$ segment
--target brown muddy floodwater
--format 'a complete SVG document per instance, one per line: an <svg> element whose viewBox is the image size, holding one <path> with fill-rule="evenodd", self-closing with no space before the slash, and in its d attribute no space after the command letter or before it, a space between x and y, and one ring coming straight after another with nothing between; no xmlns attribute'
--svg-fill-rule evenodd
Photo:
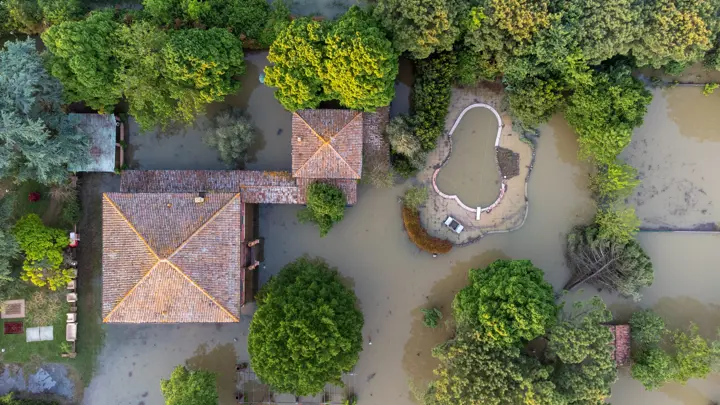
<svg viewBox="0 0 720 405"><path fill-rule="evenodd" d="M297 222L298 206L273 205L260 207L260 232L265 241L266 260L261 270L261 283L290 261L304 254L325 257L355 288L365 319L365 343L352 385L361 405L409 405L413 403L408 382L424 388L437 364L430 354L432 347L447 338L447 329L432 330L422 327L420 308L439 306L448 320L453 295L466 284L467 269L486 265L498 258L529 259L546 272L546 279L559 289L569 278L563 256L565 235L573 226L591 221L595 209L588 192L588 165L578 161L576 136L559 115L543 128L529 185L529 215L522 229L506 234L489 236L478 243L434 259L418 250L406 237L399 214L398 198L409 184L387 189L359 188L359 203L346 211L346 217L323 239L315 227ZM100 355L97 374L85 392L83 405L163 405L159 384L179 363L219 372L220 405L233 405L234 361L247 361L247 330L249 318L244 316L241 323L232 325L107 325L106 343ZM643 182L661 185L670 174L679 182L690 181L709 205L715 197L713 177L720 169L720 160L710 154L717 149L720 127L708 125L703 140L697 137L699 121L716 119L712 113L715 100L678 89L656 93L645 125L636 131L637 138L626 155L636 165L651 159L651 169L642 169ZM655 308L668 319L671 326L684 326L690 319L699 323L702 333L710 337L720 324L720 299L717 294L720 277L714 266L720 261L720 236L659 233L646 233L639 240L655 263L656 281L639 303L603 296L621 320L636 306ZM284 121L290 114L280 112L264 86L252 86L253 79L249 73L244 91L230 102L247 106L256 125L264 130L265 148L258 151L258 167L265 164L263 156L274 165L289 164L289 138L284 145L279 138L289 137ZM613 390L612 403L616 405L656 404L661 405L707 405L709 400L720 400L720 376L701 381L691 380L687 386L672 385L650 394L623 371ZM669 223L686 221L667 209L669 199L684 198L684 188L668 188L663 195L656 195L637 207L639 216ZM145 165L151 165L153 155L171 156L189 147L175 145L176 150L167 150L159 143L145 143ZM215 158L205 154L195 168L214 168ZM251 63L259 69L262 58L250 54ZM720 220L709 208L706 221ZM695 109L709 113L702 119L695 114ZM169 169L190 164L178 160ZM667 166L666 172L653 169L656 165ZM688 208L686 216L698 209L698 205Z"/></svg>
<svg viewBox="0 0 720 405"><path fill-rule="evenodd" d="M496 160L495 143L498 131L498 120L490 109L479 107L467 110L460 120L452 135L452 152L448 161L442 168L437 176L437 187L444 193L450 195L457 195L464 204L470 207L486 207L493 203L498 197L500 190L500 177Z"/></svg>

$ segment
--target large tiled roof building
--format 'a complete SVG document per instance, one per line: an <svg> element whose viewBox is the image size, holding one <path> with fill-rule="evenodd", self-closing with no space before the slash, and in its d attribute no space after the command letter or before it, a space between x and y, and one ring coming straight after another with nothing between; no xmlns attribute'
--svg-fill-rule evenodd
<svg viewBox="0 0 720 405"><path fill-rule="evenodd" d="M103 196L103 320L110 323L215 322L238 322L240 314L240 308L245 302L244 280L247 275L247 248L244 243L244 204L240 201L239 194L216 193L200 198L195 194L176 194L166 193L150 194L110 193Z"/></svg>
<svg viewBox="0 0 720 405"><path fill-rule="evenodd" d="M389 147L381 134L388 120L388 109L384 108L375 114L348 110L302 110L292 114L292 171L196 170L173 170L123 171L119 193L104 194L103 202L103 321L110 323L238 322L242 306L253 299L260 257L258 240L254 239L252 221L257 204L305 204L307 186L319 181L335 185L343 191L349 205L357 203L357 182L362 177L363 161L372 162L372 166L389 166Z"/></svg>

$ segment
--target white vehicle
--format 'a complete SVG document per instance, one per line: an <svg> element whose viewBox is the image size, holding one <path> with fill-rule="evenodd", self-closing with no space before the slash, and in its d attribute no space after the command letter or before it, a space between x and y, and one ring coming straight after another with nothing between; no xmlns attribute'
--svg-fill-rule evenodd
<svg viewBox="0 0 720 405"><path fill-rule="evenodd" d="M444 223L444 224L456 233L459 234L463 231L464 228L465 227L452 217L448 216Z"/></svg>

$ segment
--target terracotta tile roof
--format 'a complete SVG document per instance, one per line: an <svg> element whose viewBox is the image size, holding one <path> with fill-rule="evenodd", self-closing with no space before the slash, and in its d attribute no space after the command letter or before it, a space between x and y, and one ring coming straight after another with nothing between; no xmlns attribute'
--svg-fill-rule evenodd
<svg viewBox="0 0 720 405"><path fill-rule="evenodd" d="M231 193L240 192L242 202L257 204L305 204L305 189L309 183L320 180L340 187L346 194L349 205L354 205L357 201L357 181L350 179L305 179L299 178L293 179L290 172L281 172L226 170L128 170L122 172L121 181L121 191L131 193L196 193L201 191Z"/></svg>
<svg viewBox="0 0 720 405"><path fill-rule="evenodd" d="M240 307L244 302L242 289L244 254L244 205L237 194L223 193L206 195L203 203L195 203L196 193L174 194L162 193L150 194L108 193L103 197L103 312L104 322L156 323L163 322L238 322Z"/></svg>
<svg viewBox="0 0 720 405"><path fill-rule="evenodd" d="M121 178L121 192L172 193L196 193L201 191L240 193L243 201L248 203L267 204L297 204L299 199L299 188L289 172L284 172L229 170L129 170L123 172Z"/></svg>
<svg viewBox="0 0 720 405"><path fill-rule="evenodd" d="M363 141L363 160L367 168L377 167L381 170L389 170L391 165L390 162L390 146L384 135L384 132L389 121L389 107L383 107L374 112L363 112L363 128L364 132Z"/></svg>
<svg viewBox="0 0 720 405"><path fill-rule="evenodd" d="M611 343L613 346L612 359L616 361L617 366L623 366L628 364L630 359L631 344L630 331L630 325L625 324L623 325L607 325L613 336L613 340Z"/></svg>
<svg viewBox="0 0 720 405"><path fill-rule="evenodd" d="M359 179L362 171L363 123L363 114L359 111L327 109L314 109L310 110L299 110L292 115L292 173L295 178L350 179Z"/></svg>

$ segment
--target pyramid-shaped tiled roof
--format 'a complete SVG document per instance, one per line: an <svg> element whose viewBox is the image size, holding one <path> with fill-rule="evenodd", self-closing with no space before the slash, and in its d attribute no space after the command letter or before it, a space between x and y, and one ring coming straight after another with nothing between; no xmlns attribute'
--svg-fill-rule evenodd
<svg viewBox="0 0 720 405"><path fill-rule="evenodd" d="M195 202L196 193L108 193L103 199L103 322L137 323L218 322L238 322L243 298L241 283L243 268L243 205L237 193L212 193L205 196L203 202Z"/></svg>
<svg viewBox="0 0 720 405"><path fill-rule="evenodd" d="M357 111L329 109L315 109L311 110L299 110L292 115L292 169L293 177L300 178L339 179L360 179L362 168L363 123L362 113Z"/></svg>

